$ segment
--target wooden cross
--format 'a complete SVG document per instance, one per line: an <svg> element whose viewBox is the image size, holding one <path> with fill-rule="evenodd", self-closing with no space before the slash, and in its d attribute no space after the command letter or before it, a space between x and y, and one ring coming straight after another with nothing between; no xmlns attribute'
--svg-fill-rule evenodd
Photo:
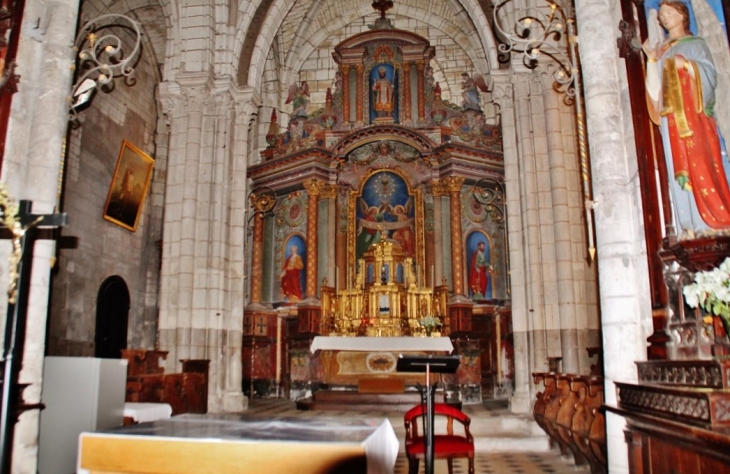
<svg viewBox="0 0 730 474"><path fill-rule="evenodd" d="M378 0L374 2L373 1L372 6L375 10L379 10L381 14L381 19L385 19L385 12L390 9L394 7L393 1L385 0Z"/></svg>
<svg viewBox="0 0 730 474"><path fill-rule="evenodd" d="M36 215L31 213L31 201L19 201L17 223L12 229L13 251L10 265L11 283L9 292L2 367L2 379L0 395L0 451L1 455L0 472L10 472L14 430L14 426L21 412L27 409L42 408L42 404L36 405L27 405L22 402L22 387L18 382L22 364L26 329L27 311L34 242L37 238L37 227L64 227L67 223L67 214Z"/></svg>

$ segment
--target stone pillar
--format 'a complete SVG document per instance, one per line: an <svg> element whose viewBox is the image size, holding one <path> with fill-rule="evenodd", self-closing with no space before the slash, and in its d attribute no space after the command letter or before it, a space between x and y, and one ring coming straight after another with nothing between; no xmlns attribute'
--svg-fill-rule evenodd
<svg viewBox="0 0 730 474"><path fill-rule="evenodd" d="M563 144L568 131L564 130L562 125L558 93L552 87L554 79L552 73L542 75L543 85L544 122L546 134L552 207L552 224L555 246L555 269L557 273L557 303L559 308L562 373L580 373L579 365L577 324L574 288L576 283L573 273L573 252L570 228L570 208L564 148Z"/></svg>
<svg viewBox="0 0 730 474"><path fill-rule="evenodd" d="M541 218L538 191L535 151L536 143L533 136L533 119L530 88L534 86L532 73L522 73L512 76L514 99L515 123L519 157L518 176L514 177L518 190L522 236L519 245L523 254L524 262L526 300L528 311L529 324L528 329L530 340L530 371L543 371L548 369L548 358L558 356L558 352L549 350L548 327L546 318L545 292L541 256ZM516 248L511 244L510 249Z"/></svg>
<svg viewBox="0 0 730 474"><path fill-rule="evenodd" d="M208 405L209 412L240 411L246 406L241 390L241 346L244 292L244 210L247 205L245 183L247 160L235 156L246 156L248 143L248 129L251 113L256 111L257 100L251 91L241 91L226 80L215 81L206 74L188 74L177 77L177 82L161 83L160 94L165 112L171 120L168 177L165 199L166 203L160 300L159 349L169 351L165 369L169 372L179 372L181 359L210 359Z"/></svg>
<svg viewBox="0 0 730 474"><path fill-rule="evenodd" d="M425 121L425 108L424 85L424 78L425 64L423 61L419 61L416 63L417 71L417 80L418 102L418 123Z"/></svg>
<svg viewBox="0 0 730 474"><path fill-rule="evenodd" d="M585 0L576 3L576 16L580 37L579 43L586 109L587 129L589 140L593 193L596 203L595 211L596 245L599 272L601 317L602 325L606 405L616 405L615 381L637 382L635 361L646 360L646 338L652 331L651 305L647 261L644 251L637 163L634 152L625 72L621 70L616 43L616 26L620 16L620 5L610 0ZM606 421L609 473L629 473L627 450L623 434L625 420L617 415L607 412Z"/></svg>
<svg viewBox="0 0 730 474"><path fill-rule="evenodd" d="M160 292L159 343L161 349L170 351L165 363L166 371L173 372L179 369L178 360L196 358L192 353L193 302L196 267L196 229L205 222L198 219L198 179L201 168L201 144L203 120L203 108L208 105L212 85L209 76L205 75L189 75L177 82L162 83L159 88L164 112L170 119L170 138L168 172L165 200L166 210L164 219L163 252Z"/></svg>
<svg viewBox="0 0 730 474"><path fill-rule="evenodd" d="M463 177L452 176L444 179L444 184L449 194L450 210L451 257L452 259L452 291L454 297L464 296L464 261L462 241L463 241L461 221L461 204L460 195L461 187L464 181Z"/></svg>
<svg viewBox="0 0 730 474"><path fill-rule="evenodd" d="M306 290L305 298L317 299L317 284L318 274L317 270L318 258L318 202L324 183L314 179L305 180L303 185L308 195L307 222L307 252L306 275Z"/></svg>
<svg viewBox="0 0 730 474"><path fill-rule="evenodd" d="M12 97L13 105L9 119L2 175L14 200L32 200L32 211L37 214L52 214L59 204L60 189L59 185L68 121L69 104L68 99L72 84L74 53L71 48L74 41L79 7L79 0L61 0L57 2L30 2L26 4L22 24L39 21L43 28L42 40L37 37L38 29L17 26L20 33L17 56L18 68L14 71L22 76L20 88ZM32 264L25 344L19 383L28 385L23 392L24 403L33 404L41 402L51 266L56 254L56 244L50 240L40 240L35 243ZM15 427L11 472L21 474L37 473L38 438L40 410L27 410L21 415ZM2 278L7 288L7 264L11 246L6 240L0 247ZM3 315L7 313L7 295L0 299L0 309Z"/></svg>
<svg viewBox="0 0 730 474"><path fill-rule="evenodd" d="M343 111L343 123L350 123L350 65L341 65L342 77L342 89Z"/></svg>
<svg viewBox="0 0 730 474"><path fill-rule="evenodd" d="M364 66L360 64L355 65L356 75L356 117L355 124L363 123L364 118L363 113L363 85L364 81L363 72ZM370 102L368 101L368 107Z"/></svg>
<svg viewBox="0 0 730 474"><path fill-rule="evenodd" d="M507 211L510 273L515 374L515 391L510 403L511 410L516 413L530 413L532 406L531 351L530 344L532 323L528 294L526 258L524 243L523 209L521 203L521 189L520 178L521 174L514 102L514 88L507 73L493 74L494 85L493 94L494 101L500 106L505 170L506 207Z"/></svg>
<svg viewBox="0 0 730 474"><path fill-rule="evenodd" d="M247 408L248 402L242 391L242 352L243 318L245 299L246 233L248 223L246 219L248 204L246 200L247 190L247 157L250 148L248 131L252 121L258 112L261 101L252 88L241 89L236 88L232 90L235 108L235 119L233 123L232 154L231 167L230 216L228 251L227 281L226 285L230 307L230 316L226 322L227 336L223 338L223 355L225 359L224 388L222 410L226 412L239 412ZM262 219L257 217L256 220L263 224ZM259 301L262 296L259 288Z"/></svg>
<svg viewBox="0 0 730 474"><path fill-rule="evenodd" d="M403 94L404 102L404 113L405 117L401 117L400 123L410 122L412 118L411 103L411 72L412 64L409 62L404 62L403 65L403 73L404 77L403 86L404 96Z"/></svg>

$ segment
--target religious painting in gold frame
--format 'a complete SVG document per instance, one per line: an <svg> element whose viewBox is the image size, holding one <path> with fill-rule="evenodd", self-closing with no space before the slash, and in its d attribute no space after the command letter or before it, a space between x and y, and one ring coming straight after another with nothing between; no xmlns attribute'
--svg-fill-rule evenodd
<svg viewBox="0 0 730 474"><path fill-rule="evenodd" d="M103 218L135 233L137 228L151 179L154 166L154 159L126 140L124 140L119 153L116 166L104 208Z"/></svg>
<svg viewBox="0 0 730 474"><path fill-rule="evenodd" d="M355 269L359 258L373 242L363 238L363 232L369 232L373 234L383 234L379 239L399 241L407 257L412 258L420 277L425 282L425 255L423 225L424 214L422 192L419 188L413 189L407 175L399 169L375 169L362 179L359 192L352 192L349 197L348 236L348 268Z"/></svg>

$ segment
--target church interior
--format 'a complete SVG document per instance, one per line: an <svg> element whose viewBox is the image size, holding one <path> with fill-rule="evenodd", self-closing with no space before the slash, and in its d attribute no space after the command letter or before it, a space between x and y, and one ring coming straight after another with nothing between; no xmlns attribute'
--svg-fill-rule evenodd
<svg viewBox="0 0 730 474"><path fill-rule="evenodd" d="M303 413L405 411L418 404L435 380L434 403L470 413L475 431L486 424L483 406L500 406L499 416L525 416L535 421L554 453L591 472L703 472L730 472L730 381L730 168L724 136L730 136L730 56L727 2L716 0L341 0L126 0L118 3L99 0L4 0L0 25L6 39L0 45L0 206L5 244L0 245L0 278L7 283L0 417L1 472L44 472L44 420L54 416L54 399L99 397L106 371L118 373L120 403L169 405L168 418L213 423L273 401L292 403ZM80 439L85 472L150 472L108 464L99 438ZM366 470L356 457L346 472L393 472L368 456ZM455 366L406 371L409 360L454 361ZM305 418L333 433L363 430L354 416L341 427ZM226 472L221 459L240 448L221 446L205 468ZM258 437L301 436L297 427L276 426ZM113 433L146 433L142 422ZM320 470L313 454L309 472L345 472Z"/></svg>

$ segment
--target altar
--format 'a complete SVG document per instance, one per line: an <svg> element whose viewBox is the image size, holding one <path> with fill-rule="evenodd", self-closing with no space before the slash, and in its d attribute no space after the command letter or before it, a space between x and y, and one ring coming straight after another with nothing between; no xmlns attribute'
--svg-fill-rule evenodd
<svg viewBox="0 0 730 474"><path fill-rule="evenodd" d="M339 337L317 336L312 341L310 352L319 359L322 369L322 381L330 386L338 385L352 388L356 386L359 391L376 391L380 390L385 392L404 391L407 385L425 384L425 374L397 372L396 367L399 354L415 355L440 354L451 354L454 348L451 339L446 337Z"/></svg>

